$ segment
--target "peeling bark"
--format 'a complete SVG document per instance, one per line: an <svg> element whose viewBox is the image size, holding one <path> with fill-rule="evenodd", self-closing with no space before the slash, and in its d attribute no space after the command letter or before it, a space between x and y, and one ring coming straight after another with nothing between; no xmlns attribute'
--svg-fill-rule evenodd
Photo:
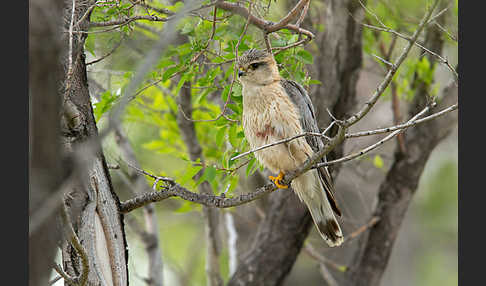
<svg viewBox="0 0 486 286"><path fill-rule="evenodd" d="M63 98L62 129L64 146L71 157L79 174L79 180L69 192L67 206L73 221L73 227L88 255L90 270L88 277L88 285L128 285L128 273L127 264L128 254L124 228L123 217L119 212L119 200L113 189L110 176L98 137L98 131L94 117L88 87L84 50L85 34L74 34L73 39L72 75L63 87ZM74 277L78 275L81 270L78 255L69 244L64 244L63 255L63 265L68 274ZM76 9L74 15L75 22L82 17L90 5L90 1L76 1ZM86 29L89 24L89 16L80 24L79 29ZM65 18L71 18L71 4L65 11ZM62 41L68 47L69 36L65 36ZM68 68L66 58L69 53L65 53L65 72ZM63 29L68 30L69 23L65 24Z"/></svg>

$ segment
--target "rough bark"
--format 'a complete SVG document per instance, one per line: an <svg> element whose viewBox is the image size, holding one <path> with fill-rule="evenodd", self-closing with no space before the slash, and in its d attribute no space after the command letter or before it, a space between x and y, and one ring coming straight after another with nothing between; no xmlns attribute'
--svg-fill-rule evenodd
<svg viewBox="0 0 486 286"><path fill-rule="evenodd" d="M350 112L356 93L355 89L361 62L361 30L358 24L347 14L351 12L356 19L362 16L362 9L352 1L326 1L327 9L325 20L326 32L316 36L317 49L315 58L315 62L319 67L315 77L323 83L323 88L312 92L310 95L316 109L319 127L323 129L331 122L325 107L334 110L336 116L343 116ZM292 268L312 225L312 221L308 211L295 195L289 191L278 191L270 195L270 203L263 220L259 226L251 247L243 257L228 285L280 285ZM337 175L336 169L333 175Z"/></svg>
<svg viewBox="0 0 486 286"><path fill-rule="evenodd" d="M60 131L59 116L60 104L59 87L58 83L62 73L60 58L62 47L59 40L61 33L62 5L59 1L43 0L29 1L29 122L29 171L29 285L47 285L56 251L56 243L61 234L56 230L55 218L61 198L58 191L64 177L62 167L62 155L59 151L60 147L59 137ZM41 215L45 217L38 224L35 231L30 223ZM46 207L45 203L51 199L54 203L54 208Z"/></svg>
<svg viewBox="0 0 486 286"><path fill-rule="evenodd" d="M73 227L87 253L90 269L88 279L88 285L128 285L127 250L124 229L123 216L118 212L119 200L112 187L111 180L98 137L98 132L91 105L87 79L84 50L84 42L87 34L74 34L72 50L72 76L64 78L63 95L62 127L64 146L71 157L79 173L79 180L69 192L67 204L72 220ZM79 254L67 243L63 243L63 267L68 274L75 277L82 271L79 261ZM75 23L82 17L92 2L77 0L74 16ZM71 19L72 2L67 0L64 18ZM86 30L89 23L89 15L76 29ZM68 74L69 64L68 52L62 61L65 65L65 74ZM68 47L69 36L64 33L63 44ZM70 21L65 21L63 29L68 30Z"/></svg>
<svg viewBox="0 0 486 286"><path fill-rule="evenodd" d="M380 221L371 228L364 245L364 250L352 268L351 279L350 285L379 285L383 274L385 270L392 250L406 212L416 190L425 165L434 148L448 135L455 125L457 118L457 113L416 126L405 133L405 144L408 152L404 153L398 147L395 152L393 165L387 174L385 181L379 186L378 197L378 203L373 215L380 217ZM430 86L425 83L417 74L413 84L417 90L409 113L410 117L420 111L427 103ZM439 30L430 27L426 33L425 47L440 54L443 46L443 38ZM450 85L444 91L444 97L435 109L439 110L457 102L457 87ZM433 68L436 62L428 55ZM443 23L444 15L437 20Z"/></svg>

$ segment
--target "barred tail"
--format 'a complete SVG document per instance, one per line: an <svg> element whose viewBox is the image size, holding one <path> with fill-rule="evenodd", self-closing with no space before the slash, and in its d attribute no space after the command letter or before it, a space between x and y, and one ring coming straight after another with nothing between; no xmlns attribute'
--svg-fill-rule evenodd
<svg viewBox="0 0 486 286"><path fill-rule="evenodd" d="M341 229L335 216L321 181L316 170L310 170L292 181L292 187L299 197L306 205L310 212L315 225L322 238L323 238L330 247L333 247L341 245L343 241L343 237Z"/></svg>

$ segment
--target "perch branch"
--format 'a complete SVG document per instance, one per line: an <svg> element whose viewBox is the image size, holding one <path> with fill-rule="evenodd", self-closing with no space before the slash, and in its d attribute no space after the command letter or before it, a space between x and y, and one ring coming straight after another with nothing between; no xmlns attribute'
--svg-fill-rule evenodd
<svg viewBox="0 0 486 286"><path fill-rule="evenodd" d="M162 190L143 194L121 203L120 210L123 213L127 213L135 209L143 206L149 203L161 201L171 197L178 197L182 199L203 205L208 207L227 208L241 205L253 201L270 192L276 189L275 184L268 184L259 188L254 192L244 194L234 197L226 197L223 192L220 196L208 194L200 194L192 192L177 183L171 178L156 176L133 166L128 163L126 164L143 174L148 176L155 180L166 183Z"/></svg>
<svg viewBox="0 0 486 286"><path fill-rule="evenodd" d="M354 133L345 133L345 139L373 135L391 132L398 130L404 129L426 122L441 116L458 109L458 105L457 103L441 111L428 116L421 119L413 120L413 118L406 123L384 128L374 130L358 132ZM267 144L243 153L231 158L230 160L235 160L261 150L280 144L286 143L301 137L308 136L316 136L321 137L327 140L332 140L323 134L326 132L319 133L315 132L305 132L300 134L284 139L271 143Z"/></svg>

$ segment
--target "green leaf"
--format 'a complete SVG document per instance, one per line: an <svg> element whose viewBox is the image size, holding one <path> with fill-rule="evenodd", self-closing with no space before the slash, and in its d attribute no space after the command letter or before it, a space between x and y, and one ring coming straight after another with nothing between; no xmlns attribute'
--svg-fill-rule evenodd
<svg viewBox="0 0 486 286"><path fill-rule="evenodd" d="M163 58L159 63L157 66L157 69L162 69L172 65L175 65L175 62L167 58Z"/></svg>
<svg viewBox="0 0 486 286"><path fill-rule="evenodd" d="M211 183L215 179L216 175L216 169L212 166L208 166L206 169L205 173L205 177L207 181Z"/></svg>
<svg viewBox="0 0 486 286"><path fill-rule="evenodd" d="M299 50L301 51L297 52L297 58L301 59L305 64L312 64L313 62L313 57L311 53L305 50Z"/></svg>
<svg viewBox="0 0 486 286"><path fill-rule="evenodd" d="M226 168L230 168L237 160L232 160L230 159L237 156L241 153L237 151L235 152L233 152L228 158L228 163Z"/></svg>
<svg viewBox="0 0 486 286"><path fill-rule="evenodd" d="M188 212L192 210L193 210L194 203L190 201L186 201L184 200L180 207L176 210L174 211L177 213L183 213Z"/></svg>
<svg viewBox="0 0 486 286"><path fill-rule="evenodd" d="M187 80L190 76L190 75L186 73L186 74L183 75L180 79L176 87L176 90L174 92L175 94L179 94L179 92L182 87Z"/></svg>
<svg viewBox="0 0 486 286"><path fill-rule="evenodd" d="M94 56L96 56L94 51L95 45L95 39L94 35L89 35L86 40L85 43L85 50L86 50L92 54Z"/></svg>
<svg viewBox="0 0 486 286"><path fill-rule="evenodd" d="M217 133L216 136L216 144L218 147L222 147L221 146L223 142L224 136L226 133L226 129L227 129L225 125L224 127L220 128Z"/></svg>
<svg viewBox="0 0 486 286"><path fill-rule="evenodd" d="M158 140L155 140L151 141L142 145L145 148L149 150L158 150L164 147L166 143L163 141Z"/></svg>
<svg viewBox="0 0 486 286"><path fill-rule="evenodd" d="M253 174L252 170L256 160L255 156L254 158L251 159L248 164L246 170L246 177L248 177L252 172Z"/></svg>
<svg viewBox="0 0 486 286"><path fill-rule="evenodd" d="M342 272L346 272L348 269L348 267L343 265L339 265L341 266L338 266L338 270Z"/></svg>
<svg viewBox="0 0 486 286"><path fill-rule="evenodd" d="M182 184L184 184L192 179L203 167L199 165L194 165L191 163L189 163L186 168L185 171L184 175L181 177L180 182Z"/></svg>
<svg viewBox="0 0 486 286"><path fill-rule="evenodd" d="M227 85L224 89L222 93L221 94L221 98L223 102L226 102L228 98L229 88L231 86Z"/></svg>
<svg viewBox="0 0 486 286"><path fill-rule="evenodd" d="M383 168L384 164L384 163L380 155L375 155L373 163L376 168L381 168L379 169Z"/></svg>
<svg viewBox="0 0 486 286"><path fill-rule="evenodd" d="M180 33L184 35L187 34L192 35L194 31L195 26L194 25L193 23L188 22L184 24L183 28L182 28Z"/></svg>
<svg viewBox="0 0 486 286"><path fill-rule="evenodd" d="M164 82L177 72L179 71L180 67L176 66L175 67L171 67L165 70L165 71L162 76L162 81L164 81Z"/></svg>
<svg viewBox="0 0 486 286"><path fill-rule="evenodd" d="M233 148L237 148L240 142L240 141L237 136L237 130L238 126L235 124L233 124L229 129L228 134L228 138L230 142L233 147Z"/></svg>
<svg viewBox="0 0 486 286"><path fill-rule="evenodd" d="M113 106L114 102L117 98L117 95L113 94L108 90L108 91L103 92L101 95L100 101L94 104L94 108L93 111L97 122L101 117L105 112L106 112Z"/></svg>

